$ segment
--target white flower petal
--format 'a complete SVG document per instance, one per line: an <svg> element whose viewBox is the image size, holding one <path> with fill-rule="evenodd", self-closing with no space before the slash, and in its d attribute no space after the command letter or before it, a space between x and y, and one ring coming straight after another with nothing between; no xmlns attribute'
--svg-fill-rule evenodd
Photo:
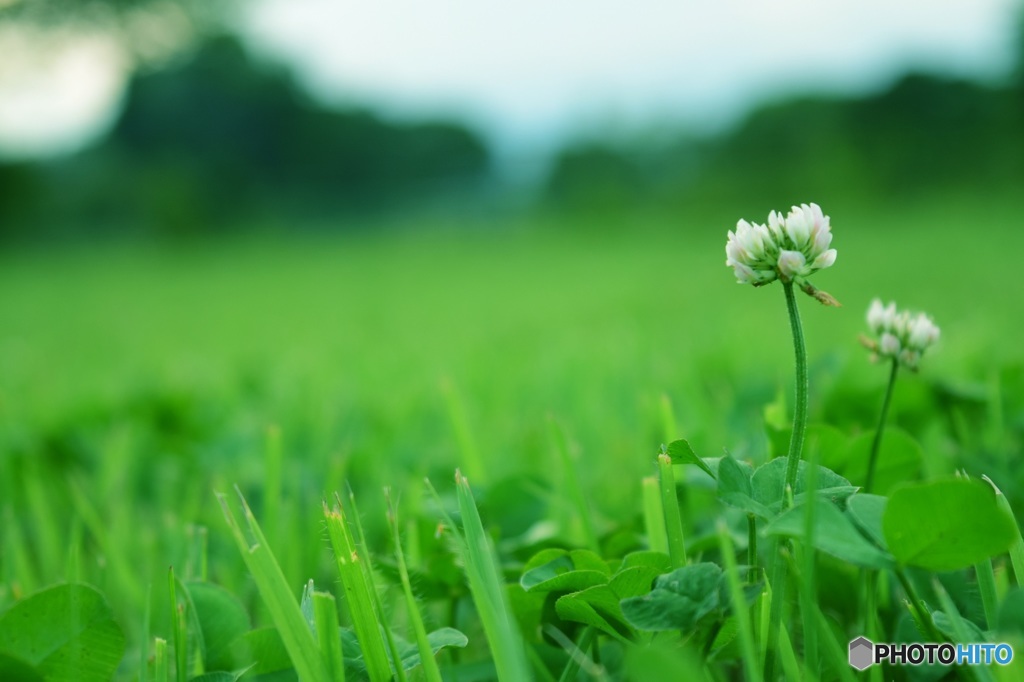
<svg viewBox="0 0 1024 682"><path fill-rule="evenodd" d="M812 268L815 270L823 269L829 267L834 264L837 256L837 252L836 249L830 249L816 257L812 264Z"/></svg>
<svg viewBox="0 0 1024 682"><path fill-rule="evenodd" d="M780 252L778 260L778 269L780 274L789 279L805 274L806 260L803 254L798 251L784 250Z"/></svg>

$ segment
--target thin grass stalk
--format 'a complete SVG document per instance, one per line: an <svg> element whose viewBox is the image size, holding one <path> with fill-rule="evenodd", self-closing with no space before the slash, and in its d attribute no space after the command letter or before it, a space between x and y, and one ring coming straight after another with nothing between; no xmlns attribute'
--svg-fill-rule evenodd
<svg viewBox="0 0 1024 682"><path fill-rule="evenodd" d="M765 575L765 587L760 596L757 603L758 611L758 618L755 633L757 639L759 659L760 666L764 669L766 664L768 645L769 641L770 613L774 599L773 582Z"/></svg>
<svg viewBox="0 0 1024 682"><path fill-rule="evenodd" d="M757 533L757 528L756 515L748 512L747 519L748 538L747 555L748 574L747 579L748 583L752 584L756 582L758 578Z"/></svg>
<svg viewBox="0 0 1024 682"><path fill-rule="evenodd" d="M66 565L66 578L68 583L77 583L83 580L81 565L82 538L83 532L82 525L79 519L73 518L71 521L70 527Z"/></svg>
<svg viewBox="0 0 1024 682"><path fill-rule="evenodd" d="M313 610L319 649L328 678L334 682L344 682L345 678L344 662L339 633L339 625L335 600L333 594L322 592L313 592L312 596Z"/></svg>
<svg viewBox="0 0 1024 682"><path fill-rule="evenodd" d="M670 442L677 438L678 429L672 402L668 395L663 393L660 398L659 404L663 438L665 443Z"/></svg>
<svg viewBox="0 0 1024 682"><path fill-rule="evenodd" d="M141 640L144 644L139 647L139 669L138 678L139 682L146 682L149 680L148 669L148 642L150 641L151 625L152 593L152 585L150 584L147 589L147 596L141 628Z"/></svg>
<svg viewBox="0 0 1024 682"><path fill-rule="evenodd" d="M36 589L36 583L37 569L33 566L21 528L10 506L5 506L3 517L3 527L5 531L0 539L0 549L4 550L2 555L7 559L0 564L7 582L13 586L17 586L23 594L32 594Z"/></svg>
<svg viewBox="0 0 1024 682"><path fill-rule="evenodd" d="M73 507L86 528L100 547L108 561L113 577L126 592L133 604L140 604L145 595L138 577L139 572L129 564L121 546L111 535L109 524L104 521L89 499L84 487L77 480L68 479L68 489Z"/></svg>
<svg viewBox="0 0 1024 682"><path fill-rule="evenodd" d="M524 647L518 628L507 601L504 584L492 546L485 532L467 478L456 471L457 493L465 537L466 553L466 568L470 575L471 590L478 608L482 606L481 597L486 606L480 611L489 613L488 619L484 623L497 667L499 679L516 680L528 680L530 675ZM475 582L478 589L472 589Z"/></svg>
<svg viewBox="0 0 1024 682"><path fill-rule="evenodd" d="M770 555L772 559L769 563L769 581L772 591L765 637L764 676L765 680L774 680L775 664L780 645L780 633L788 586L789 574L787 562L782 558L782 552L788 550L785 542L779 538L773 538L770 542Z"/></svg>
<svg viewBox="0 0 1024 682"><path fill-rule="evenodd" d="M562 645L569 655L568 662L562 670L562 674L558 678L558 682L570 682L578 677L586 655L598 634L592 626L587 626L583 631L578 642L573 643L563 636L565 640Z"/></svg>
<svg viewBox="0 0 1024 682"><path fill-rule="evenodd" d="M987 629L994 630L997 624L998 602L995 577L991 559L987 559L975 565L975 570L980 594L986 619Z"/></svg>
<svg viewBox="0 0 1024 682"><path fill-rule="evenodd" d="M167 647L167 641L159 637L154 640L154 674L153 678L154 682L170 682L169 665Z"/></svg>
<svg viewBox="0 0 1024 682"><path fill-rule="evenodd" d="M669 555L673 565L678 568L686 565L687 561L680 508L677 495L676 486L672 461L669 455L663 453L658 455L659 482Z"/></svg>
<svg viewBox="0 0 1024 682"><path fill-rule="evenodd" d="M1012 567L1015 577L1018 586L1024 588L1024 538L1021 533L1020 526L1015 517L1009 502L1003 493L988 476L981 477L988 482L995 490L997 504L1014 522L1017 532L1016 537L1010 547L1009 552Z"/></svg>
<svg viewBox="0 0 1024 682"><path fill-rule="evenodd" d="M530 646L528 645L526 649L529 661L537 679L543 682L557 682L556 678L550 673L544 660L537 651L536 646Z"/></svg>
<svg viewBox="0 0 1024 682"><path fill-rule="evenodd" d="M837 640L826 618L816 603L811 605L814 618L815 629L819 631L824 653L831 662L831 669L836 672L843 682L857 682L857 678L849 664L849 655L845 645L841 645ZM806 661L813 669L817 669L812 661Z"/></svg>
<svg viewBox="0 0 1024 682"><path fill-rule="evenodd" d="M288 585L287 581L241 491L235 488L241 502L245 521L255 541L251 545L222 493L217 496L227 522L241 554L249 570L300 679L304 682L319 682L328 680L320 655L319 649L306 620Z"/></svg>
<svg viewBox="0 0 1024 682"><path fill-rule="evenodd" d="M280 542L282 538L281 525L282 513L282 504L283 454L281 430L277 425L271 425L266 428L264 450L264 501L263 516L268 533L269 539L276 543Z"/></svg>
<svg viewBox="0 0 1024 682"><path fill-rule="evenodd" d="M668 554L669 550L665 525L664 511L662 505L658 478L654 476L642 478L642 496L645 530L650 550Z"/></svg>
<svg viewBox="0 0 1024 682"><path fill-rule="evenodd" d="M392 673L385 642L378 621L370 584L361 564L363 560L358 551L345 519L340 497L336 495L336 506L333 510L324 503L324 512L329 536L356 635L362 649L368 675L373 682L383 682L391 679Z"/></svg>
<svg viewBox="0 0 1024 682"><path fill-rule="evenodd" d="M427 480L427 484L438 503L447 528L451 530L468 579L470 590L495 663L499 680L517 682L530 679L528 663L523 642L506 597L504 582L501 578L496 557L483 527L467 478L456 470L456 485L459 508L463 523L463 533L440 504L440 497Z"/></svg>
<svg viewBox="0 0 1024 682"><path fill-rule="evenodd" d="M349 499L351 506L351 518L355 520L356 535L354 539L356 549L364 559L360 563L363 569L365 582L369 589L374 606L377 620L383 633L393 666L393 671L397 682L406 682L405 670L402 665L397 645L385 614L383 605L375 582L372 556L369 551L353 491L349 487Z"/></svg>
<svg viewBox="0 0 1024 682"><path fill-rule="evenodd" d="M937 577L932 577L932 586L942 609L950 621L956 643L968 643L972 641L973 637L964 625L958 610L955 604ZM971 679L979 681L989 682L993 679L991 673L984 667L968 666L959 666L958 671L963 673ZM944 636L935 640L937 642L948 640Z"/></svg>
<svg viewBox="0 0 1024 682"><path fill-rule="evenodd" d="M23 479L24 492L32 521L32 531L40 570L38 576L42 578L39 582L44 583L52 576L60 575L63 562L62 554L64 545L57 518L57 508L52 502L50 493L42 483L51 479L51 475L43 472L44 464L34 457L28 457L27 462L27 472ZM78 491L69 479L69 486L73 504L76 499L73 494ZM117 548L103 547L104 551ZM108 555L109 560L115 558Z"/></svg>
<svg viewBox="0 0 1024 682"><path fill-rule="evenodd" d="M806 482L804 520L804 535L806 539L801 548L802 568L799 582L801 598L801 611L803 622L808 624L813 622L813 612L816 608L817 596L816 561L814 545L815 527L816 498L818 471L816 457L813 453L806 467ZM818 653L817 628L804 626L803 630L804 642L804 658L806 663L813 667L817 665ZM816 453L816 448L811 451Z"/></svg>
<svg viewBox="0 0 1024 682"><path fill-rule="evenodd" d="M185 682L187 678L187 631L183 604L179 603L176 587L177 583L172 566L168 572L168 582L172 624L172 639L175 661L175 679L179 682Z"/></svg>
<svg viewBox="0 0 1024 682"><path fill-rule="evenodd" d="M912 583L903 568L898 566L893 570L906 594L908 605L912 616L919 625L924 635L932 642L940 642L946 639L934 624L931 614L926 611L922 605L922 601L919 597Z"/></svg>
<svg viewBox="0 0 1024 682"><path fill-rule="evenodd" d="M461 458L461 468L465 469L474 480L483 483L486 479L486 470L481 452L469 423L465 408L460 396L452 381L445 378L441 383L441 388L448 414L457 442Z"/></svg>
<svg viewBox="0 0 1024 682"><path fill-rule="evenodd" d="M562 478L568 494L575 508L575 517L578 522L583 544L594 552L600 552L596 531L593 526L592 517L579 477L579 471L570 451L564 431L553 417L549 417L549 426L552 440L560 461L562 472Z"/></svg>
<svg viewBox="0 0 1024 682"><path fill-rule="evenodd" d="M404 595L409 619L414 632L424 678L429 682L441 682L442 678L440 670L427 637L427 633L420 610L413 591L402 545L396 506L393 506L389 488L384 490L387 504L387 516L395 549L395 554Z"/></svg>
<svg viewBox="0 0 1024 682"><path fill-rule="evenodd" d="M734 553L734 549L727 525L720 519L717 525L717 535L727 581L733 614L737 624L737 629L740 645L745 678L754 682L762 679L761 670L758 664L756 649L741 578Z"/></svg>

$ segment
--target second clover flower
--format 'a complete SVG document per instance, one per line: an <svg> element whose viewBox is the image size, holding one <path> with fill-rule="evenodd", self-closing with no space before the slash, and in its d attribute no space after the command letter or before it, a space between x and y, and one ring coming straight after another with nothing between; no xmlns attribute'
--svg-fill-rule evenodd
<svg viewBox="0 0 1024 682"><path fill-rule="evenodd" d="M883 304L881 300L875 298L870 305L867 315L868 326L878 339L865 339L865 344L879 356L897 360L904 366L910 369L916 369L921 357L925 350L937 342L941 332L929 316L923 313L912 314L911 312L897 310L895 303Z"/></svg>
<svg viewBox="0 0 1024 682"><path fill-rule="evenodd" d="M726 248L726 265L732 267L739 282L762 286L778 279L785 283L793 282L823 303L838 305L830 296L811 287L805 279L815 272L831 266L835 262L837 251L830 247L832 239L829 219L816 203L794 206L785 217L773 210L769 215L767 224L750 223L745 220L738 221L735 232L729 230Z"/></svg>

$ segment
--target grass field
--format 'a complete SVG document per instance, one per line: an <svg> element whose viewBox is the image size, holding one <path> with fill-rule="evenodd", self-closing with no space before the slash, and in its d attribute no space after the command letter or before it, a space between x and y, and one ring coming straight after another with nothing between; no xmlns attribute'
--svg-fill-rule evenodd
<svg viewBox="0 0 1024 682"><path fill-rule="evenodd" d="M412 641L384 508L385 485L399 498L406 550L427 625L459 628L469 645L437 656L445 679L488 679L493 652L447 540L436 538L441 512L421 481L429 476L449 512L458 506L451 477L457 466L468 476L507 578L516 584L533 552L548 547L590 547L609 560L656 545L645 525L640 480L654 474L660 445L685 437L701 457L731 456L757 465L778 454L793 381L792 349L781 284L759 289L738 285L724 265L725 234L742 215L724 208L695 215L563 220L553 217L491 226L401 226L381 234L270 236L164 248L136 245L23 250L0 255L0 513L3 519L0 610L57 581L86 582L103 593L127 642L117 679L163 674L154 638L170 641L172 680L215 669L193 638L206 622L183 625L192 647L175 646L167 574L215 583L237 597L254 625L282 625L261 599L213 494L238 484L262 524L296 602L307 579L343 597L325 533L321 501L350 486L356 496L382 599L397 631ZM833 310L799 296L810 361L810 422L830 424L844 440L873 432L888 373L857 343L869 301L875 296L930 313L942 329L942 342L924 360L921 373L900 378L889 423L907 431L925 453L909 479L939 479L959 470L996 479L1021 519L1024 514L1024 472L1019 464L1024 426L1024 304L1012 255L1024 252L1020 201L962 201L888 209L830 208L839 260L813 280L844 304ZM693 664L692 637L612 636L585 621L563 620L514 600L517 617L558 624L585 650L584 679L641 679L659 659L631 654L638 646L658 646L668 665ZM746 564L745 516L716 500L714 482L692 466L677 466L689 555L727 558L715 520L723 517ZM833 558L819 559L821 607L843 651L858 631L855 574ZM523 625L532 676L559 678L570 659L557 636L540 637ZM979 629L1021 638L980 617L974 568L945 582L950 595ZM713 663L695 670L713 680L745 677L742 637L718 646L714 629ZM1001 605L1018 594L1005 553L991 559ZM890 601L878 608L893 635L902 608L896 582L883 580ZM845 679L822 643L821 679ZM242 679L284 679L294 673L257 666ZM735 635L743 625L724 607L724 630ZM938 589L925 598L936 610L947 605ZM0 672L7 655L0 616ZM928 680L920 668L892 673Z"/></svg>

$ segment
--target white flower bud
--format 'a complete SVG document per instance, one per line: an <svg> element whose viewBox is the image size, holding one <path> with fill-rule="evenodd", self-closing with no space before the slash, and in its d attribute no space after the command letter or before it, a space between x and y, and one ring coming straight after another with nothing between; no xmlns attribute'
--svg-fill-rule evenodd
<svg viewBox="0 0 1024 682"><path fill-rule="evenodd" d="M879 351L885 356L894 357L899 354L901 347L900 340L893 334L889 332L885 332L881 336L879 343Z"/></svg>
<svg viewBox="0 0 1024 682"><path fill-rule="evenodd" d="M909 331L908 346L917 350L922 351L937 342L940 332L939 328L924 314L920 313L911 322Z"/></svg>
<svg viewBox="0 0 1024 682"><path fill-rule="evenodd" d="M885 314L885 307L880 299L874 298L871 303L867 315L867 322L870 329L876 334L880 332L885 324L886 317Z"/></svg>
<svg viewBox="0 0 1024 682"><path fill-rule="evenodd" d="M829 249L816 257L811 266L814 270L823 269L831 266L835 262L837 254L836 249Z"/></svg>
<svg viewBox="0 0 1024 682"><path fill-rule="evenodd" d="M791 241L796 248L802 249L807 245L810 238L812 223L808 218L804 211L797 207L794 207L785 219L785 231Z"/></svg>
<svg viewBox="0 0 1024 682"><path fill-rule="evenodd" d="M806 260L803 254L798 251L784 250L780 252L778 259L778 271L783 278L791 280L803 274L806 267Z"/></svg>

